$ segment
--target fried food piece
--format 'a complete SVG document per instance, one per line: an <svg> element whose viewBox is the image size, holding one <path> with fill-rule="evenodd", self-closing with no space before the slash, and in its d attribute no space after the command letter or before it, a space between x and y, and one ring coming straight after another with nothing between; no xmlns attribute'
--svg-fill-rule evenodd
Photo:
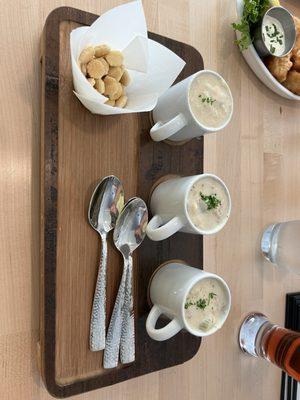
<svg viewBox="0 0 300 400"><path fill-rule="evenodd" d="M292 54L290 53L283 57L277 57L271 56L267 59L266 63L267 67L273 76L281 83L285 81L287 77L288 72L289 72L293 65L291 58Z"/></svg>
<svg viewBox="0 0 300 400"><path fill-rule="evenodd" d="M298 95L300 95L300 72L299 72L295 70L291 70L288 74L285 82L283 82L283 85L292 92Z"/></svg>
<svg viewBox="0 0 300 400"><path fill-rule="evenodd" d="M121 66L123 63L124 58L122 53L120 51L114 50L115 51L110 51L105 57L106 60L110 66Z"/></svg>
<svg viewBox="0 0 300 400"><path fill-rule="evenodd" d="M102 57L108 54L110 51L111 50L109 46L105 44L101 44L103 45L99 45L95 47L95 56L98 58Z"/></svg>
<svg viewBox="0 0 300 400"><path fill-rule="evenodd" d="M115 100L109 100L111 99L107 100L104 104L114 107L115 105Z"/></svg>
<svg viewBox="0 0 300 400"><path fill-rule="evenodd" d="M130 82L131 81L130 76L127 70L124 70L124 72L120 80L120 83L125 86L128 86Z"/></svg>
<svg viewBox="0 0 300 400"><path fill-rule="evenodd" d="M105 59L103 58L105 57L102 57L98 59L103 64L105 71L104 75L107 75L109 70L109 65Z"/></svg>
<svg viewBox="0 0 300 400"><path fill-rule="evenodd" d="M297 35L294 47L292 51L292 52L296 50L296 51L300 49L300 31Z"/></svg>
<svg viewBox="0 0 300 400"><path fill-rule="evenodd" d="M116 107L123 108L126 106L128 98L127 100L127 96L123 95L117 100L116 99L115 105Z"/></svg>
<svg viewBox="0 0 300 400"><path fill-rule="evenodd" d="M300 34L300 19L294 16L293 17L295 24L297 35Z"/></svg>
<svg viewBox="0 0 300 400"><path fill-rule="evenodd" d="M123 89L122 85L118 82L118 86L117 91L113 94L108 97L112 100L116 100L118 99L122 96L123 90Z"/></svg>
<svg viewBox="0 0 300 400"><path fill-rule="evenodd" d="M105 75L105 68L102 62L98 59L94 59L88 63L87 66L87 72L89 76L93 78L98 79L103 78L101 77Z"/></svg>
<svg viewBox="0 0 300 400"><path fill-rule="evenodd" d="M300 30L299 33L297 35L294 47L292 51L293 52L297 51L296 52L300 49Z"/></svg>
<svg viewBox="0 0 300 400"><path fill-rule="evenodd" d="M294 61L293 67L296 71L300 72L300 48L295 55L293 59Z"/></svg>
<svg viewBox="0 0 300 400"><path fill-rule="evenodd" d="M94 86L97 91L102 94L104 93L105 89L105 85L103 80L101 79L96 79L95 86Z"/></svg>
<svg viewBox="0 0 300 400"><path fill-rule="evenodd" d="M296 71L300 72L300 48L298 49L294 49L292 53L293 69L298 70Z"/></svg>
<svg viewBox="0 0 300 400"><path fill-rule="evenodd" d="M300 72L300 19L296 17L294 17L295 24L297 33L297 36L294 48L293 47L292 54L293 68Z"/></svg>
<svg viewBox="0 0 300 400"><path fill-rule="evenodd" d="M94 47L90 46L84 49L83 49L79 57L79 62L82 64L86 64L92 60L94 56L95 50L94 52Z"/></svg>
<svg viewBox="0 0 300 400"><path fill-rule="evenodd" d="M119 88L119 84L114 78L107 76L104 79L105 88L104 95L109 97L111 100L114 95L115 95Z"/></svg>
<svg viewBox="0 0 300 400"><path fill-rule="evenodd" d="M120 67L110 67L108 73L108 75L112 77L118 81L120 81L120 80L122 76L124 71L124 67L122 66Z"/></svg>
<svg viewBox="0 0 300 400"><path fill-rule="evenodd" d="M94 87L96 82L94 78L87 78L87 81Z"/></svg>

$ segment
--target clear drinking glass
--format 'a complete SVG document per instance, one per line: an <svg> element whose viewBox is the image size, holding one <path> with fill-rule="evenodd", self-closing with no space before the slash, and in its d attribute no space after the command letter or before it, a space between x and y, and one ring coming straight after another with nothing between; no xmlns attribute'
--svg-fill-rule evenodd
<svg viewBox="0 0 300 400"><path fill-rule="evenodd" d="M239 334L239 344L241 349L246 353L255 357L260 357L276 365L296 380L300 382L300 333L281 327L270 322L266 316L260 313L255 312L248 315L242 323Z"/></svg>
<svg viewBox="0 0 300 400"><path fill-rule="evenodd" d="M263 234L261 242L261 249L265 257L271 262L282 268L286 268L300 275L300 259L298 247L300 243L300 221L289 221L286 222L269 225Z"/></svg>

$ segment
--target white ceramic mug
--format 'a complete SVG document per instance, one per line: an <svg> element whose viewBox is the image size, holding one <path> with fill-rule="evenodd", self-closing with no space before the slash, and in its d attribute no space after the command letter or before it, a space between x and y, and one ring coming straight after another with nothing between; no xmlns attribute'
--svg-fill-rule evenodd
<svg viewBox="0 0 300 400"><path fill-rule="evenodd" d="M161 183L153 191L150 202L150 208L153 216L146 229L147 235L151 240L158 241L166 239L179 231L197 234L214 234L221 230L225 225L229 217L231 210L231 199L228 189L223 181L215 175L207 173L188 177L174 178ZM227 193L229 206L227 218L221 223L216 226L213 230L207 231L201 230L194 225L188 213L187 206L189 192L194 184L200 179L208 177L211 177L217 180L223 186L226 193Z"/></svg>
<svg viewBox="0 0 300 400"><path fill-rule="evenodd" d="M220 329L226 320L230 310L231 304L231 297L229 288L225 281L220 277L214 274L203 271L199 269L182 264L178 262L170 262L161 267L154 275L150 283L149 294L153 306L147 318L146 325L147 332L152 339L159 341L167 340L177 334L180 330L185 329L192 334L196 336L208 336ZM226 306L223 316L209 331L194 330L187 322L185 316L185 305L187 296L194 285L205 278L211 278L215 279L222 285L227 299ZM158 318L163 314L172 320L165 326L159 329L155 328Z"/></svg>
<svg viewBox="0 0 300 400"><path fill-rule="evenodd" d="M208 70L203 70L192 75L168 89L163 95L159 97L158 102L153 111L153 119L155 124L150 131L151 138L155 141L161 141L167 139L174 141L183 141L201 136L207 133L219 131L224 128L229 122L232 116L233 108L233 101L230 89L225 80L216 72ZM225 122L220 126L216 128L204 126L195 117L191 109L189 101L189 92L192 81L200 74L212 74L217 76L222 79L222 80L228 88L232 103L231 112Z"/></svg>

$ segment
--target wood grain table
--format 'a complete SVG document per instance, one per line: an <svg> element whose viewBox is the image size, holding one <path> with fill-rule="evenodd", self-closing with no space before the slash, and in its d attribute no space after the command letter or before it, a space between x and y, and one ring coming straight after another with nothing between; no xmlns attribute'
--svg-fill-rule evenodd
<svg viewBox="0 0 300 400"><path fill-rule="evenodd" d="M278 97L263 86L250 71L233 42L234 36L229 24L235 19L234 0L143 0L149 30L190 44L200 50L206 66L221 73L229 83L233 91L235 110L232 122L223 132L205 137L205 170L217 174L225 180L231 190L233 205L232 217L224 230L216 236L205 239L205 269L221 274L231 287L233 303L229 319L221 331L204 341L197 356L186 364L83 395L77 396L77 400L180 400L218 400L274 400L279 399L280 371L262 361L249 358L241 354L237 345L237 335L239 324L246 313L253 310L261 310L273 320L283 324L285 293L300 289L300 278L284 271L279 271L263 260L259 252L259 237L266 224L275 220L300 219L300 105ZM0 292L0 400L43 400L51 398L42 384L36 362L36 344L38 335L39 227L39 126L40 88L39 41L46 16L55 7L66 5L84 9L97 14L124 2L120 0L42 0L17 0L13 3L2 1L0 10L1 72L0 93L1 98L0 173L0 263L1 269ZM300 14L299 0L288 0L290 8Z"/></svg>

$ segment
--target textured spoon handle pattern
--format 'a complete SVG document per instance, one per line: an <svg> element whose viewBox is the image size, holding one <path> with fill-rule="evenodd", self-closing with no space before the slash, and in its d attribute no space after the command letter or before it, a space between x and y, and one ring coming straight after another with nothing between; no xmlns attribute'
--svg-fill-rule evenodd
<svg viewBox="0 0 300 400"><path fill-rule="evenodd" d="M101 235L102 245L100 262L95 291L94 295L92 311L90 325L90 351L99 351L105 349L105 333L106 311L106 280L107 258L107 246L106 235Z"/></svg>
<svg viewBox="0 0 300 400"><path fill-rule="evenodd" d="M132 257L131 256L126 260L127 268L126 282L125 293L125 297L122 315L123 315L122 321L121 340L120 351L120 355L121 363L125 364L133 362L135 359L135 329L134 310L133 303L132 280Z"/></svg>
<svg viewBox="0 0 300 400"><path fill-rule="evenodd" d="M106 339L106 345L104 353L103 365L105 369L113 368L117 367L118 363L120 344L121 337L122 319L122 312L124 303L125 295L125 287L127 271L126 264L124 264L124 267L120 285L114 307L109 326Z"/></svg>

